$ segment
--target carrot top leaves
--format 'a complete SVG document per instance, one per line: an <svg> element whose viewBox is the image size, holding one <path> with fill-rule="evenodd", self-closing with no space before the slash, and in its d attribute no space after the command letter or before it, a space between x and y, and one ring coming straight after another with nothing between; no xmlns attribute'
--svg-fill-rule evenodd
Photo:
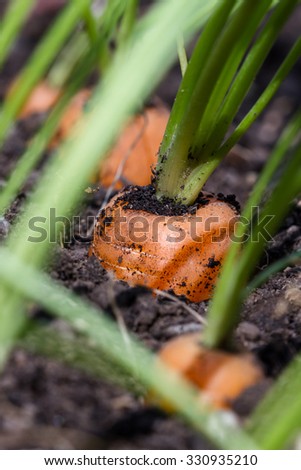
<svg viewBox="0 0 301 470"><path fill-rule="evenodd" d="M206 181L230 148L231 136L227 142L227 146L223 146L226 134L252 83L285 22L297 3L297 0L290 0L279 3L267 21L267 14L272 5L271 0L255 1L244 0L240 2L233 0L223 0L209 20L200 36L189 63L173 107L165 136L160 149L159 162L157 169L157 197L166 196L188 205L193 203ZM297 60L300 44L297 43L278 72L282 79ZM280 82L276 75L272 88L267 87L264 103L265 106L278 87L274 85ZM254 42L254 38L263 21L267 22ZM240 135L246 131L253 121L249 119ZM258 106L257 112L261 112L263 108Z"/></svg>

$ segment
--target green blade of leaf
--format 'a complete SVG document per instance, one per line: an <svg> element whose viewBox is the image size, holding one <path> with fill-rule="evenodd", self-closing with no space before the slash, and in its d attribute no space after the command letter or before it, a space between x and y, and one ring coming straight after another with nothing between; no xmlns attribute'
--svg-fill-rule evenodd
<svg viewBox="0 0 301 470"><path fill-rule="evenodd" d="M100 377L139 396L143 395L145 396L147 392L144 386L131 376L108 355L104 349L100 350L87 338L74 333L63 334L50 327L33 325L20 340L17 346L24 348L32 353L41 355L55 359L66 364L80 369L94 377Z"/></svg>
<svg viewBox="0 0 301 470"><path fill-rule="evenodd" d="M8 4L7 10L4 17L0 23L0 68L6 59L10 51L11 47L20 31L23 25L27 19L30 13L35 0L11 0Z"/></svg>
<svg viewBox="0 0 301 470"><path fill-rule="evenodd" d="M203 335L204 343L210 347L216 347L228 340L230 334L238 320L238 314L243 297L244 289L250 275L256 266L266 242L265 231L269 230L269 235L273 234L288 211L290 202L301 192L301 173L300 169L301 157L301 145L299 145L290 160L279 182L265 206L258 216L257 224L252 224L251 238L241 247L241 241L246 230L246 225L240 225L236 235L237 241L233 242L222 268L221 276L217 284L208 314L208 323ZM250 219L243 219L247 221L247 226L250 226ZM263 223L268 220L268 229Z"/></svg>
<svg viewBox="0 0 301 470"><path fill-rule="evenodd" d="M217 153L218 158L223 158L233 146L237 143L259 116L273 97L283 81L291 70L301 55L301 37L296 40L294 45L281 65L273 78L257 101L231 135L225 142Z"/></svg>
<svg viewBox="0 0 301 470"><path fill-rule="evenodd" d="M85 9L83 15L87 32L92 48L98 38L98 24L92 10L91 5L88 4Z"/></svg>
<svg viewBox="0 0 301 470"><path fill-rule="evenodd" d="M30 145L18 162L0 195L0 214L5 211L21 189L31 171L37 163L41 154L45 151L49 142L55 133L59 125L62 116L72 98L82 85L84 81L98 61L99 55L99 51L102 46L102 39L100 37L95 44L82 58L73 70L68 85L57 103L49 115L43 126L35 136Z"/></svg>
<svg viewBox="0 0 301 470"><path fill-rule="evenodd" d="M117 40L118 44L121 45L129 38L133 30L136 21L138 9L138 0L128 0L125 2L126 6Z"/></svg>
<svg viewBox="0 0 301 470"><path fill-rule="evenodd" d="M299 0L288 0L285 2L280 2L273 13L250 51L237 75L221 109L220 115L216 121L220 124L213 128L206 152L206 155L210 155L214 148L217 148L217 144L221 143L226 133L253 81L278 35L285 22L297 4Z"/></svg>
<svg viewBox="0 0 301 470"><path fill-rule="evenodd" d="M246 59L236 77L237 71L255 33L258 29L267 11L269 10L271 1L269 0L265 2L258 2L261 7L250 12L247 23L244 24L237 41L232 46L232 50L227 50L225 45L221 44L221 49L224 53L225 58L222 70L216 81L215 87L213 91L199 126L197 134L194 140L193 145L200 157L206 152L206 145L211 145L206 143L210 138L211 134L217 134L215 126L218 121L218 115L222 107L235 95L237 102L241 102L242 96L235 87L239 77L247 62L254 65L254 61L251 57L251 52L248 53ZM252 82L253 77L248 69L249 74L245 73L243 79L240 80L242 84L249 87L249 83ZM245 15L244 10L238 19L238 23L242 25L242 19ZM276 36L277 30L275 27L274 33ZM231 84L231 90L227 93ZM218 126L221 127L221 122ZM267 27L263 29L266 31ZM222 124L225 122L221 120Z"/></svg>
<svg viewBox="0 0 301 470"><path fill-rule="evenodd" d="M81 18L89 0L78 0L75 2L70 2L51 28L42 41L37 47L28 63L18 77L17 81L15 82L13 90L5 102L0 112L0 144L1 144L11 126L14 119L22 107L32 89L44 74L56 55L58 51L70 33L79 19Z"/></svg>
<svg viewBox="0 0 301 470"><path fill-rule="evenodd" d="M301 125L301 108L291 119L289 123L286 126L279 138L276 146L269 158L258 179L244 208L243 215L247 220L251 220L252 216L252 207L259 206L264 198L264 195L276 171L288 153L290 148L298 137L300 133Z"/></svg>
<svg viewBox="0 0 301 470"><path fill-rule="evenodd" d="M301 382L301 358L299 354L280 376L272 388L257 407L249 419L246 427L255 439L258 439L263 449L279 449L283 448L293 440L301 429L301 396L300 392Z"/></svg>

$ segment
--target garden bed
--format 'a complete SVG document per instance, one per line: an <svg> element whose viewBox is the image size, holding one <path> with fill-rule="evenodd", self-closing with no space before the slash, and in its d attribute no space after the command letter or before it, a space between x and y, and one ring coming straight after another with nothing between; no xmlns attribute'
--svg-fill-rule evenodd
<svg viewBox="0 0 301 470"><path fill-rule="evenodd" d="M195 449L208 448L209 444L177 418L170 417L152 406L144 404L127 391L55 361L18 349L12 355L0 380L0 449L7 449L81 449L85 448L104 449ZM155 297L148 289L131 287L120 281L116 281L103 270L97 259L89 255L89 242L83 239L91 227L91 216L96 216L105 195L104 188L85 195L80 212L80 221L74 230L74 238L56 247L49 271L54 279L98 306L114 319L117 309L124 319L127 329L132 332L150 348L156 350L169 339L181 333L200 330L202 326L189 309L193 309L201 317L206 316L208 301L192 304L180 298L170 299L163 296ZM243 308L241 319L235 334L237 345L254 353L263 365L266 375L265 379L237 399L233 406L240 418L247 416L277 376L301 348L301 266L292 265L275 275L249 296ZM301 101L300 88L300 62L281 87L275 99L262 116L209 180L206 189L216 193L235 194L239 202L243 205L276 140L288 119ZM296 201L279 232L269 244L257 271L301 247L301 201ZM36 115L17 123L0 154L0 185L4 185L5 181L33 134L43 120L43 115ZM294 29L298 34L298 20L293 18L271 53L250 99L255 99L291 43ZM1 221L0 236L3 240L22 210L22 206L40 176L43 163L51 156L49 151L44 156L39 168L34 171L6 215L6 222ZM14 73L11 63L22 63L21 55L26 56L32 45L30 33L24 32L28 48L19 46L14 49L0 79L2 95ZM175 66L155 94L170 107L173 96L169 84L178 84L180 77L179 68ZM61 320L55 320L38 306L32 306L29 315L54 328L64 331L69 329Z"/></svg>

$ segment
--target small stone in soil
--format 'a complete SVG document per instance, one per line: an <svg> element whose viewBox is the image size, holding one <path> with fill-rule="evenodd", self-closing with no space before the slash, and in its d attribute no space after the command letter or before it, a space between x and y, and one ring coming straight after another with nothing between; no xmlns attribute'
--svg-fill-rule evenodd
<svg viewBox="0 0 301 470"><path fill-rule="evenodd" d="M296 287L292 287L292 288L286 290L285 293L285 299L289 301L289 302L297 307L301 307L301 292L300 288Z"/></svg>
<svg viewBox="0 0 301 470"><path fill-rule="evenodd" d="M260 330L255 324L248 322L244 321L238 327L240 335L244 336L246 340L250 341L254 341L259 339L261 336Z"/></svg>

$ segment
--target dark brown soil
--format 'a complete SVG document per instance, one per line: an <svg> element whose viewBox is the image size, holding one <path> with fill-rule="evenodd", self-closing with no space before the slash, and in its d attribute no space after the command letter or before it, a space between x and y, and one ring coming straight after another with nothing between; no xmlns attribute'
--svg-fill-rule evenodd
<svg viewBox="0 0 301 470"><path fill-rule="evenodd" d="M131 186L126 189L126 191L121 194L116 201L122 201L124 210L128 210L146 211L152 214L170 216L176 216L188 214L195 214L199 207L207 205L210 201L214 197L231 205L238 211L240 210L240 204L236 199L235 195L228 195L226 196L221 193L214 195L208 192L206 193L201 192L193 205L187 206L183 204L177 203L171 199L164 197L160 200L158 200L155 194L155 187L152 185L143 187L135 186Z"/></svg>
<svg viewBox="0 0 301 470"><path fill-rule="evenodd" d="M143 404L141 400L125 390L55 361L18 349L12 355L0 382L0 449L86 449L195 449L210 448L210 444L178 419L167 416L159 410ZM192 315L183 299L170 300L164 297L155 297L147 289L128 287L125 283L113 280L102 268L98 260L88 255L92 219L98 212L106 192L101 189L88 195L83 202L79 221L74 227L72 234L61 246L57 246L49 271L54 279L101 308L114 318L116 304L123 317L127 328L149 347L156 350L168 339L180 334L200 330L202 325ZM232 406L241 417L246 416L268 389L271 383L301 348L301 267L293 264L276 275L250 295L242 310L242 317L235 334L236 344L243 349L254 352L263 365L267 379L240 396ZM239 202L243 205L282 128L301 101L300 90L300 62L280 89L275 100L243 140L229 155L208 182L206 190L216 193L235 194ZM301 202L297 200L279 232L269 244L257 269L261 270L272 262L301 247ZM0 154L0 189L3 185L44 117L39 115L17 123ZM263 74L254 86L246 107L254 100L288 49L294 30L298 33L299 12L271 53ZM39 166L33 172L11 207L0 221L0 240L4 241L40 175L48 155L44 154ZM2 95L16 71L12 64L22 64L33 46L30 34L25 32L28 47L25 51L18 42L0 77L0 88ZM158 91L159 97L170 104L175 91L171 85L179 82L179 71L176 67L160 86ZM49 316L38 306L32 306L29 313L33 317L49 325L53 324L63 332L67 326ZM200 316L206 315L208 302L188 305Z"/></svg>

